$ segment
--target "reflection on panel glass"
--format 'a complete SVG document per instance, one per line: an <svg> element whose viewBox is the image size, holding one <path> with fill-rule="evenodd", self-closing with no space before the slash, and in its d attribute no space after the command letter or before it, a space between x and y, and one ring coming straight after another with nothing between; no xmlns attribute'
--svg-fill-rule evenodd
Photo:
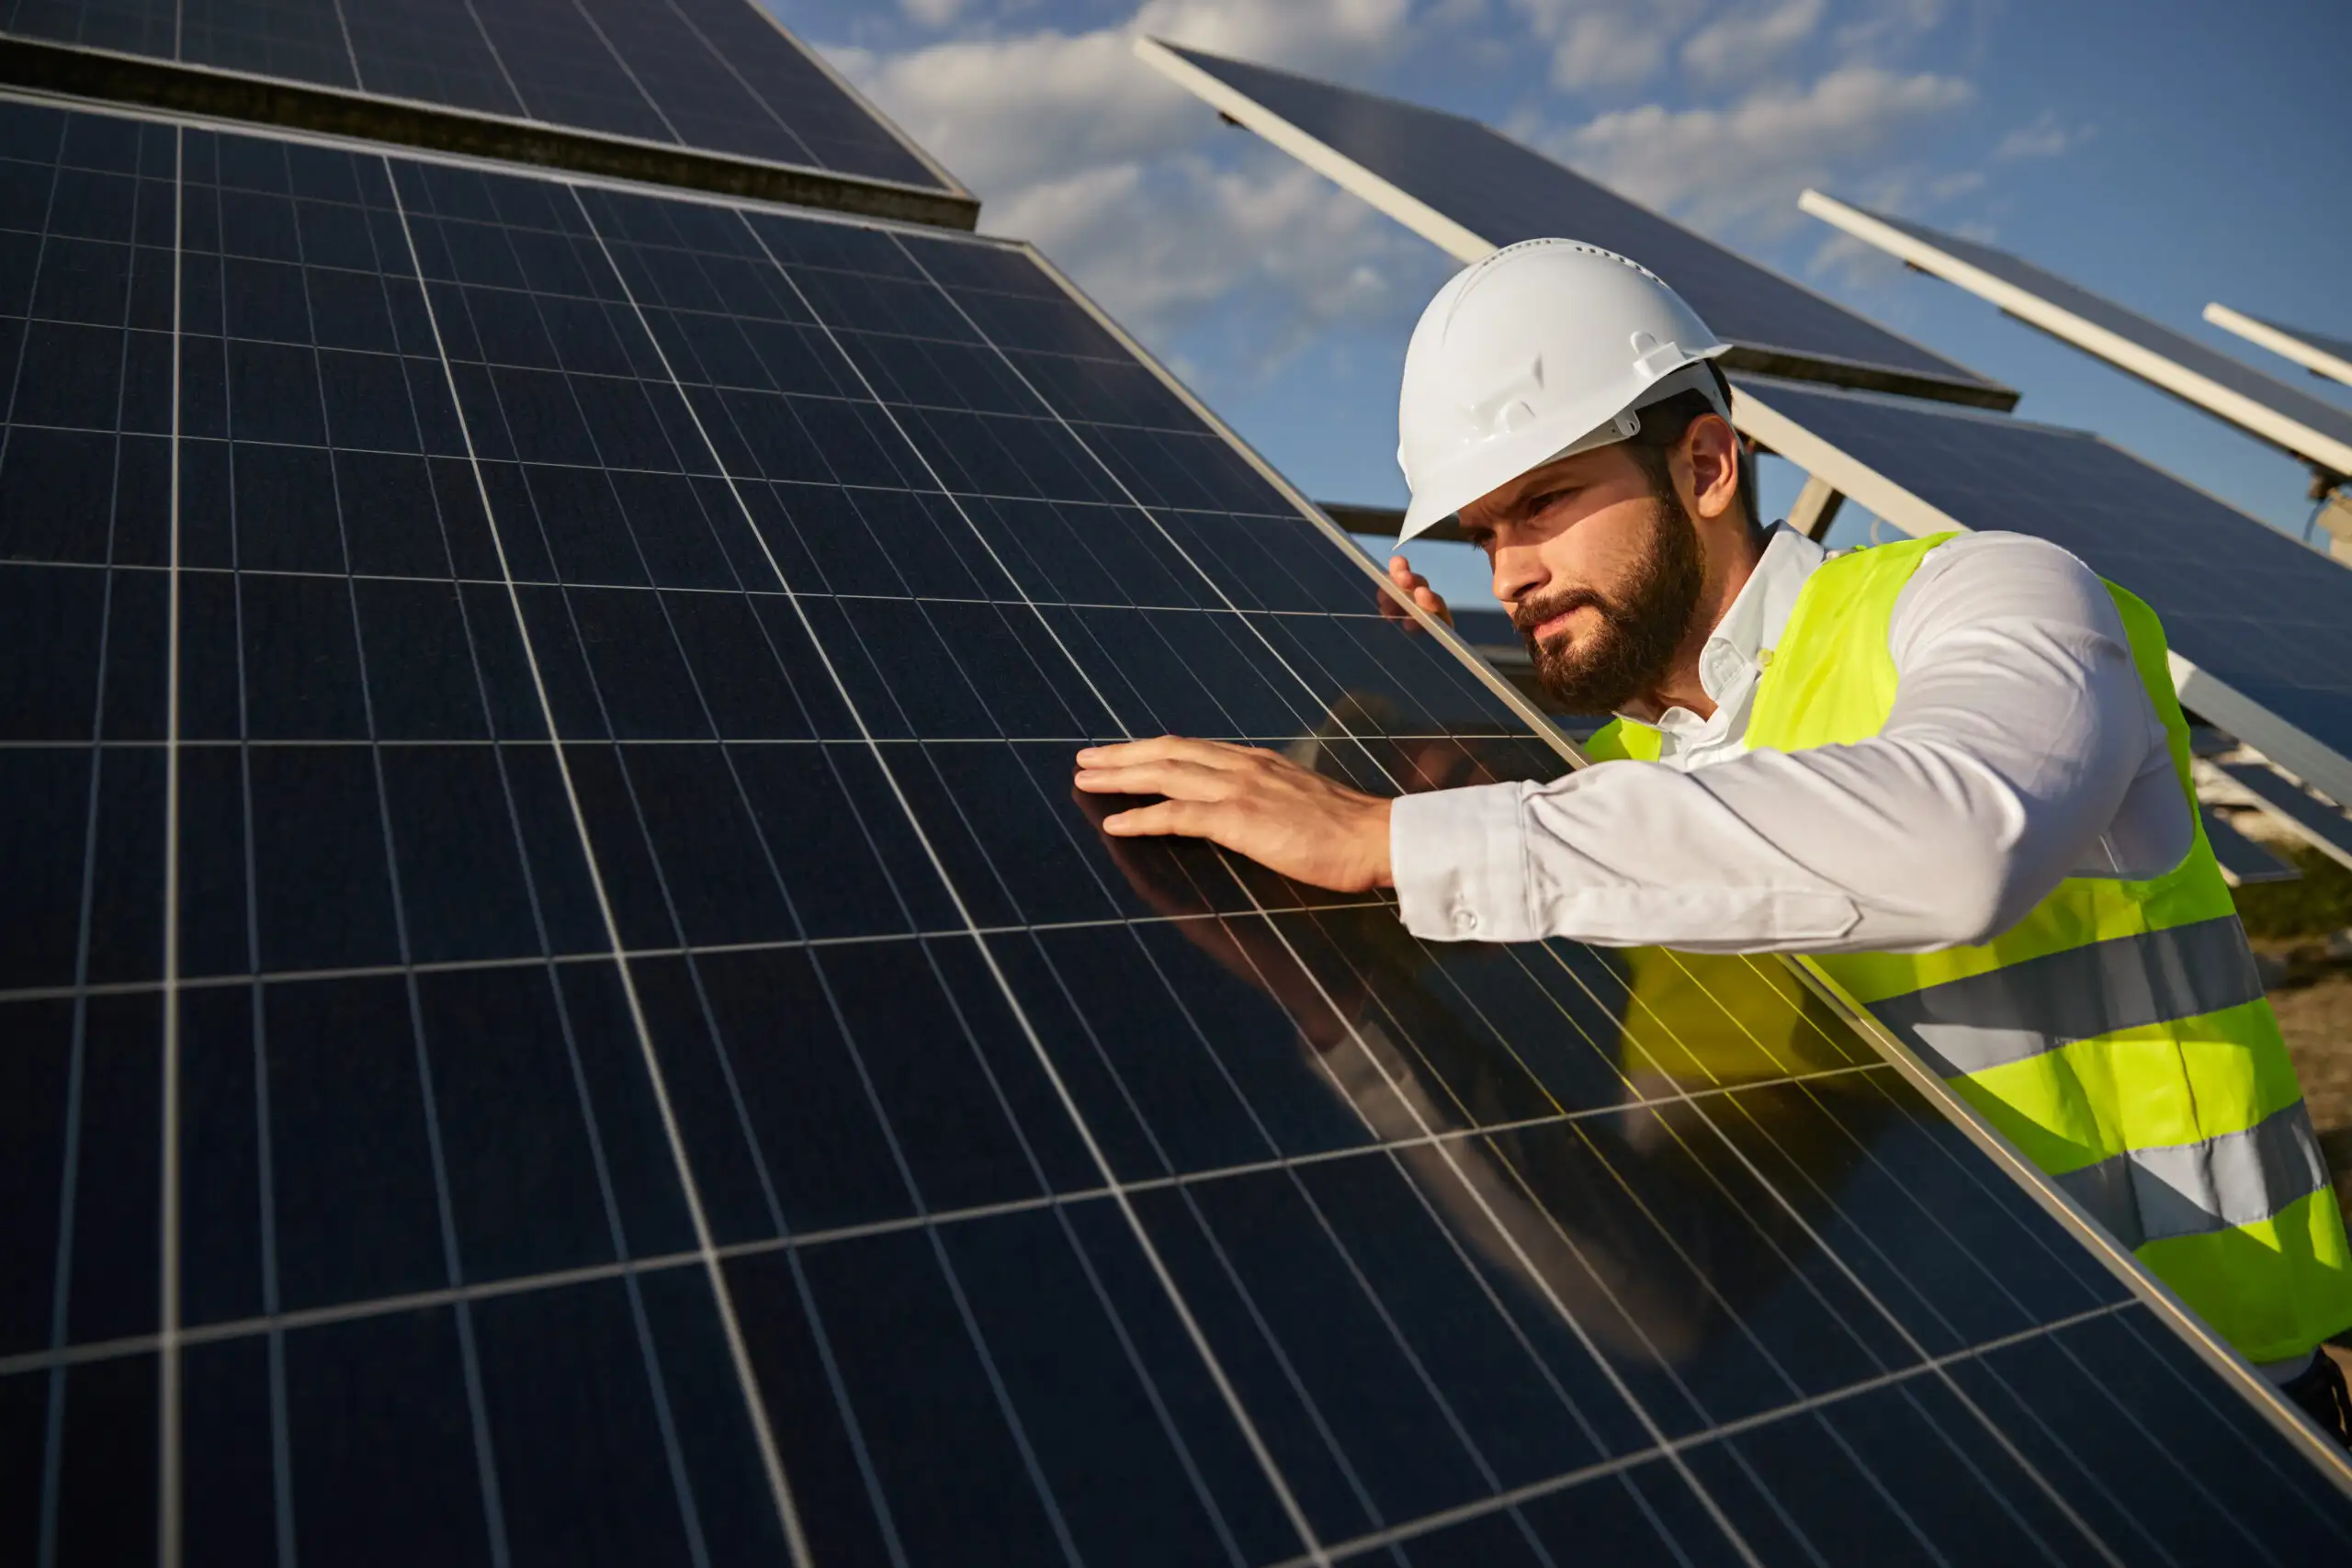
<svg viewBox="0 0 2352 1568"><path fill-rule="evenodd" d="M1019 250L14 106L0 134L0 347L16 366L0 460L0 796L10 809L1 964L0 1418L27 1438L0 1555L78 1561L153 1551L157 1455L177 1453L189 1559L775 1561L797 1536L816 1561L1277 1562L1473 1545L1558 1562L1608 1534L1629 1560L1803 1559L1844 1539L1847 1493L1870 1491L1879 1524L1961 1559L2039 1544L2076 1557L2129 1532L2048 1499L2133 1485L2290 1558L2342 1546L2327 1484L2077 1246L1776 968L1661 953L1422 945L1379 899L1333 899L1198 847L1107 842L1069 780L1078 744L1170 728L1268 744L1372 788L1548 777L1560 762L1467 668L1376 613L1372 577ZM2111 1479L2113 1427L2161 1435L2157 1481ZM1965 1478L1956 1516L1912 1491L1921 1468ZM178 1376L178 1427L160 1429L163 1369ZM2075 1382L2024 1375L2027 1347Z"/></svg>

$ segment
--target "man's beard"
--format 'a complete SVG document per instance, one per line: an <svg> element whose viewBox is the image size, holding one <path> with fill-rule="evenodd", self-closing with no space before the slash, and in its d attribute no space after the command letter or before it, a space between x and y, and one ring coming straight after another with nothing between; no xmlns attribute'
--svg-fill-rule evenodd
<svg viewBox="0 0 2352 1568"><path fill-rule="evenodd" d="M1525 639L1541 685L1571 711L1589 714L1617 712L1660 682L1687 635L1703 586L1703 570L1696 531L1679 499L1669 491L1657 496L1648 545L1631 580L1611 594L1577 587L1519 604L1510 616ZM1586 605L1599 612L1600 628L1572 640L1564 632L1539 645L1532 635L1535 626Z"/></svg>

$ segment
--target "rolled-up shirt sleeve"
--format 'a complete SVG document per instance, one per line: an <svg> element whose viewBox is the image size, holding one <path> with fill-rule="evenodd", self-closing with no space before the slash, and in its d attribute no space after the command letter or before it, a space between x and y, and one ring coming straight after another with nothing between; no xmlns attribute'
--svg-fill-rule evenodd
<svg viewBox="0 0 2352 1568"><path fill-rule="evenodd" d="M1509 784L1404 796L1391 813L1392 869L1405 924L1426 939L1512 942L1560 936L1607 945L1665 944L1697 951L1922 951L1984 941L2013 923L2068 874L2152 876L2177 863L2191 840L2191 817L2111 599L2095 575L2063 549L2019 535L1971 535L1929 553L1896 603L1889 637L1900 683L1887 725L1866 741L1790 752L1754 750L1692 772L1637 761L1604 762L1548 784Z"/></svg>

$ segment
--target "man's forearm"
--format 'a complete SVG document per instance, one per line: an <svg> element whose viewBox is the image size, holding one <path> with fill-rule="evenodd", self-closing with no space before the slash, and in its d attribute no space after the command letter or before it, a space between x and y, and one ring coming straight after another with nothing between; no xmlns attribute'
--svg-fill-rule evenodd
<svg viewBox="0 0 2352 1568"><path fill-rule="evenodd" d="M1391 862L1403 919L1414 933L1428 939L1516 942L1559 936L1606 945L1661 944L1716 953L1833 946L1857 925L1860 915L1851 895L1814 876L1720 807L1694 780L1664 768L1616 762L1553 785L1505 784L1405 796L1391 815Z"/></svg>

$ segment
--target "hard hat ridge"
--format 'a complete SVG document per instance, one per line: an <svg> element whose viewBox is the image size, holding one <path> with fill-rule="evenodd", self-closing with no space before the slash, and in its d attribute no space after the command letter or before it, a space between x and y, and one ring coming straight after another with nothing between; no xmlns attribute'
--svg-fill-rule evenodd
<svg viewBox="0 0 2352 1568"><path fill-rule="evenodd" d="M1426 308L1408 344L1400 399L1398 460L1413 493L1399 539L1405 541L1499 485L1553 458L1628 438L1640 427L1634 412L1664 380L1727 349L1665 282L1630 258L1574 240L1541 237L1502 248L1450 278Z"/></svg>

